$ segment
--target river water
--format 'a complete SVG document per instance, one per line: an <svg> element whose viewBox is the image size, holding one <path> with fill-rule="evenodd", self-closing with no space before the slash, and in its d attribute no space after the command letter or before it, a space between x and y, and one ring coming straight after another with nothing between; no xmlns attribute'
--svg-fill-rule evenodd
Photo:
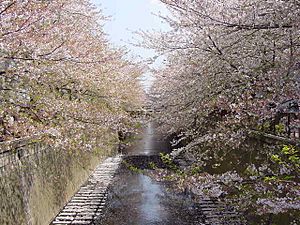
<svg viewBox="0 0 300 225"><path fill-rule="evenodd" d="M171 194L164 185L153 180L145 173L135 172L123 165L116 177L115 181L110 190L107 211L104 217L98 224L105 225L176 225L201 224L200 222L196 222L195 219L196 218L191 209L193 203L183 195L182 197ZM146 125L141 133L137 135L137 139L133 145L126 149L128 155L156 155L162 152L167 152L171 150L168 141L161 139L161 135L155 130L156 126L151 122Z"/></svg>
<svg viewBox="0 0 300 225"><path fill-rule="evenodd" d="M163 135L158 131L157 127L154 122L148 122L136 136L135 134L135 140L125 151L126 155L156 155L160 153L161 152L169 152L171 151L171 147L169 141L163 138Z"/></svg>

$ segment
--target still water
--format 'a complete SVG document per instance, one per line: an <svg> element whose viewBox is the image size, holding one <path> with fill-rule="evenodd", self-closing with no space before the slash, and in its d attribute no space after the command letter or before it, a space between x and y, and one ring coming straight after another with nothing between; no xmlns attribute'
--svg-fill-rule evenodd
<svg viewBox="0 0 300 225"><path fill-rule="evenodd" d="M153 180L148 176L146 172L140 173L129 170L127 166L123 165L116 177L110 191L106 215L98 224L104 225L175 225L202 224L198 222L191 222L191 218L195 219L195 215L192 215L193 211L191 209L192 203L188 198L172 195L164 185ZM161 152L167 152L171 149L168 141L161 138L161 135L156 131L154 123L150 123L146 124L141 133L137 137L136 141L131 147L127 148L127 155L155 155Z"/></svg>
<svg viewBox="0 0 300 225"><path fill-rule="evenodd" d="M163 138L163 135L158 131L157 127L154 122L150 122L144 125L144 126L138 134L134 137L135 141L125 150L125 154L130 155L156 155L160 153L161 152L169 152L171 151L171 147L169 141Z"/></svg>

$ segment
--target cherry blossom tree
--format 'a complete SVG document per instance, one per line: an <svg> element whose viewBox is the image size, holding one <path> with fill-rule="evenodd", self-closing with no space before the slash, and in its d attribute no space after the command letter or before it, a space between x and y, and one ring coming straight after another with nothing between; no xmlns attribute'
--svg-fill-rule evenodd
<svg viewBox="0 0 300 225"><path fill-rule="evenodd" d="M2 140L6 140L29 135L33 133L51 130L60 135L60 143L67 148L86 145L91 149L98 144L98 137L109 130L113 132L126 125L130 119L128 109L139 107L140 88L137 79L145 69L126 56L126 49L119 49L111 47L102 28L106 18L87 0L74 0L70 1L62 0L49 1L29 0L1 0L0 9L0 58L1 92L0 123Z"/></svg>
<svg viewBox="0 0 300 225"><path fill-rule="evenodd" d="M156 106L161 113L160 118L169 132L183 131L194 140L198 139L195 144L207 141L217 144L216 140L220 140L222 144L226 143L236 145L245 135L247 130L256 128L259 123L275 114L268 106L273 103L277 104L290 98L299 99L299 19L299 3L295 1L241 1L237 0L227 1L197 1L161 0L170 10L171 16L160 16L170 25L171 30L167 32L154 34L143 32L144 40L143 45L155 50L166 57L165 69L157 71L157 80L153 90Z"/></svg>
<svg viewBox="0 0 300 225"><path fill-rule="evenodd" d="M158 55L163 55L166 59L163 69L155 70L156 80L152 88L151 96L157 113L157 119L168 134L176 134L177 138L173 146L185 146L173 152L173 156L184 153L195 161L199 167L209 172L216 171L220 173L238 171L245 183L239 188L235 184L229 185L237 190L234 194L240 206L244 204L247 211L252 207L262 214L285 212L290 209L299 209L299 193L294 192L299 186L299 171L294 164L299 162L298 151L289 145L280 150L275 147L263 149L260 144L249 146L248 138L251 129L259 129L264 122L272 119L277 114L273 106L290 99L300 100L300 85L299 48L300 2L287 0L270 1L258 0L160 0L169 10L171 14L159 16L172 27L169 31L156 33L140 32L144 39L143 46L156 50ZM192 175L187 174L174 185L178 187L185 182L184 189L201 190L205 182L196 182ZM205 194L219 187L210 180L210 186ZM205 180L208 176L205 171L198 175ZM281 161L281 157L295 162ZM270 198L265 196L266 192L273 194ZM285 148L294 153L283 153ZM248 180L253 184L248 192L249 185ZM230 191L225 188L226 195L230 195ZM216 174L210 176L220 177ZM235 183L231 176L230 180Z"/></svg>

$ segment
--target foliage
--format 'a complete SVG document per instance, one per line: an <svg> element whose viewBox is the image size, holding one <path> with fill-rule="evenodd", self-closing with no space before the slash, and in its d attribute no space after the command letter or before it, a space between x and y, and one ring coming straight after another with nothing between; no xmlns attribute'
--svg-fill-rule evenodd
<svg viewBox="0 0 300 225"><path fill-rule="evenodd" d="M184 173L174 162L171 156L169 155L171 154L160 153L160 156L162 161L166 166L169 169L173 171L177 174L179 175L183 175Z"/></svg>
<svg viewBox="0 0 300 225"><path fill-rule="evenodd" d="M252 218L251 220L258 215L263 215L283 213L291 213L297 215L299 215L300 204L299 197L300 196L298 183L287 180L280 180L275 176L266 177L263 179L249 179L249 177L242 177L235 172L227 172L223 174L216 174L214 175L204 172L193 174L186 172L182 176L171 170L166 170L158 169L152 172L152 177L159 181L168 181L172 188L179 193L191 194L200 199L205 198L216 198L235 208L240 211L243 211L247 217Z"/></svg>
<svg viewBox="0 0 300 225"><path fill-rule="evenodd" d="M279 153L280 154L274 154L271 156L271 160L277 164L281 173L280 172L277 174L284 175L286 175L282 178L287 179L291 179L296 177L296 175L299 179L300 167L300 152L298 148L294 146L290 145L284 145Z"/></svg>
<svg viewBox="0 0 300 225"><path fill-rule="evenodd" d="M128 161L123 161L124 165L131 171L135 173L143 173L143 170L134 165L127 162Z"/></svg>
<svg viewBox="0 0 300 225"><path fill-rule="evenodd" d="M280 124L275 125L275 128L276 134L280 135L284 133L285 132L285 128L284 124L280 123Z"/></svg>
<svg viewBox="0 0 300 225"><path fill-rule="evenodd" d="M299 99L300 77L299 64L299 19L300 9L297 1L278 1L248 0L215 1L159 0L169 9L170 15L160 17L170 26L170 31L154 33L139 32L144 39L143 46L157 50L158 55L165 56L165 63L163 69L155 70L156 81L152 89L153 104L158 113L158 119L163 125L164 130L171 134L175 133L183 135L192 142L186 149L197 149L205 143L217 151L224 146L236 147L242 144L249 129L254 128L263 121L267 121L276 114L276 110L268 106L272 104L278 104L289 99ZM269 129L271 124L264 123L262 129ZM281 132L281 127L277 127L277 131Z"/></svg>
<svg viewBox="0 0 300 225"><path fill-rule="evenodd" d="M225 196L235 198L243 209L256 209L260 213L276 213L299 209L299 154L297 149L287 145L278 152L275 145L271 146L269 155L264 149L257 148L249 153L245 147L249 130L257 128L262 131L269 131L275 129L269 119L276 117L276 106L287 100L300 98L300 69L299 65L300 55L300 14L299 1L271 0L237 0L221 1L197 0L193 1L183 0L160 0L169 10L169 15L161 15L162 20L169 24L170 28L167 32L139 32L144 39L141 45L156 50L158 56L164 56L165 62L163 68L154 70L156 77L151 94L158 121L167 134L177 134L179 140L184 140L184 146L179 150L183 153L191 154L200 162L215 160L214 166L219 167L227 162L229 168L237 157L228 157L237 151L239 158L248 155L256 161L254 166L245 171L244 177L232 171L212 175L204 172L190 176L177 176L173 172L158 171L162 177L171 177L175 182L174 187L182 191L187 189L196 194L221 198ZM285 130L282 123L275 127L276 134L281 134ZM224 158L233 160L223 162ZM246 167L252 162L246 162ZM178 140L177 145L183 144ZM168 157L164 159L169 163Z"/></svg>
<svg viewBox="0 0 300 225"><path fill-rule="evenodd" d="M144 68L126 57L126 49L119 49L111 47L102 28L106 18L87 0L75 0L69 1L63 0L47 1L29 0L23 1L19 0L1 1L0 10L1 23L0 30L0 120L0 141L8 140L50 130L58 135L56 144L70 151L80 148L87 151L104 144L98 140L105 132L110 133L120 129L128 129L131 119L128 110L139 107L139 98L141 91L137 79Z"/></svg>
<svg viewBox="0 0 300 225"><path fill-rule="evenodd" d="M157 165L153 162L150 162L149 165L150 169L157 169Z"/></svg>

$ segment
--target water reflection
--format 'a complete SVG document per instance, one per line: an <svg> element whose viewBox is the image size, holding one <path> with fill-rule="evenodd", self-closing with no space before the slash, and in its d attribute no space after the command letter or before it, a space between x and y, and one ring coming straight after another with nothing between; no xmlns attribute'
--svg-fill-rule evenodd
<svg viewBox="0 0 300 225"><path fill-rule="evenodd" d="M145 174L147 172L141 173L133 172L127 168L128 165L123 164L123 165L115 179L115 181L111 188L106 215L98 224L105 225L187 225L193 224L190 219L195 218L195 216L190 214L191 210L187 210L192 203L185 198L171 195L161 183L158 183ZM168 152L171 148L169 142L163 139L161 134L156 131L156 125L150 121L143 129L142 132L138 135L134 144L129 147L125 152L129 155L152 155L159 154L159 152Z"/></svg>
<svg viewBox="0 0 300 225"><path fill-rule="evenodd" d="M153 122L148 122L142 129L140 133L136 135L135 140L135 142L129 147L125 150L126 154L133 155L150 155L157 154L161 152L169 152L171 149L170 143L166 140L165 140L163 135L156 129L157 125Z"/></svg>
<svg viewBox="0 0 300 225"><path fill-rule="evenodd" d="M166 212L160 203L160 197L164 195L163 194L161 186L156 183L153 183L151 179L147 176L139 174L139 178L140 182L142 185L142 189L143 191L142 196L142 200L140 208L141 216L140 224L151 223L155 223L162 222L162 218L166 218L168 216L163 214Z"/></svg>
<svg viewBox="0 0 300 225"><path fill-rule="evenodd" d="M105 215L97 225L184 225L203 224L198 221L194 219L200 216L199 212L192 211L193 206L193 202L185 197L174 195L168 191L165 186L152 180L148 175L139 173L132 172L127 169L123 168L110 190L108 203Z"/></svg>

